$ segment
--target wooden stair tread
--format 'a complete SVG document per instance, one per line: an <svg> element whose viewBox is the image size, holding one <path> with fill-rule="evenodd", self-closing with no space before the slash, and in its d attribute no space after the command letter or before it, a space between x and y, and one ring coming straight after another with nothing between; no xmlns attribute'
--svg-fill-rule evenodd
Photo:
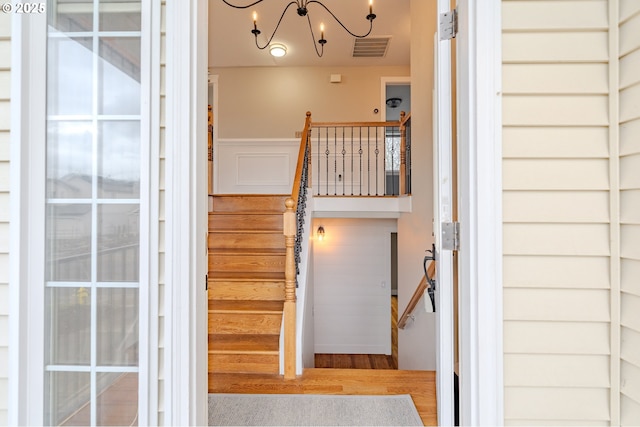
<svg viewBox="0 0 640 427"><path fill-rule="evenodd" d="M280 339L278 335L256 334L209 334L209 354L237 354L241 353L248 354L278 354L279 350L279 343Z"/></svg>
<svg viewBox="0 0 640 427"><path fill-rule="evenodd" d="M229 255L247 255L256 253L261 254L267 254L280 255L285 253L285 248L262 248L258 247L254 248L246 247L248 248L240 247L234 247L230 248L214 248L210 249L210 252L219 253L223 253Z"/></svg>
<svg viewBox="0 0 640 427"><path fill-rule="evenodd" d="M209 229L209 234L277 234L282 235L282 229L252 229L248 228L244 229L233 228L227 228L223 229Z"/></svg>
<svg viewBox="0 0 640 427"><path fill-rule="evenodd" d="M232 313L230 312L240 313L281 314L283 310L283 301L242 300L219 300L213 299L208 302L209 313Z"/></svg>
<svg viewBox="0 0 640 427"><path fill-rule="evenodd" d="M280 282L285 280L284 272L247 272L225 271L214 271L209 273L209 281L212 282L220 281L229 282L233 281L242 282L251 281L258 282L262 281L267 282Z"/></svg>
<svg viewBox="0 0 640 427"><path fill-rule="evenodd" d="M209 212L209 216L217 216L215 215L224 216L230 216L237 215L241 216L248 215L254 216L265 215L281 215L285 212L284 204L282 210L251 210L243 211L245 210L223 211L215 211Z"/></svg>
<svg viewBox="0 0 640 427"><path fill-rule="evenodd" d="M288 195L265 195L237 194L238 195L229 194L227 195L214 195L213 204L213 212L242 212L275 211L281 213L285 211L285 201Z"/></svg>
<svg viewBox="0 0 640 427"><path fill-rule="evenodd" d="M214 195L213 210L208 216L209 276L208 309L209 356L208 361L209 372L254 373L278 374L280 359L280 333L283 317L285 276L284 272L285 240L283 233L283 223L284 203L288 195L243 195Z"/></svg>

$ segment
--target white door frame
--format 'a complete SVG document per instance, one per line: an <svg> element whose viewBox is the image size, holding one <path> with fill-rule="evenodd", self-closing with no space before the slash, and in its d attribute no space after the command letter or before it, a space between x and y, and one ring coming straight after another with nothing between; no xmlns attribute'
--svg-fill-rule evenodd
<svg viewBox="0 0 640 427"><path fill-rule="evenodd" d="M454 325L453 288L454 284L453 271L453 251L444 249L442 235L444 223L453 222L453 206L452 113L452 92L451 41L442 39L441 29L438 24L434 40L434 53L433 128L434 132L433 145L434 245L434 255L437 261L435 298L436 304L436 384L438 421L440 425L454 425ZM450 10L450 0L437 0L437 16Z"/></svg>
<svg viewBox="0 0 640 427"><path fill-rule="evenodd" d="M459 338L460 366L460 425L504 425L502 275L502 195L501 80L501 0L458 0L459 31L457 38L458 190L458 213L461 230L461 239L459 255Z"/></svg>
<svg viewBox="0 0 640 427"><path fill-rule="evenodd" d="M208 425L207 311L206 276L207 272L208 160L207 152L208 122L207 114L208 96L208 0L167 0L166 21L166 63L167 67L166 88L166 226L165 353L165 422L169 425Z"/></svg>
<svg viewBox="0 0 640 427"><path fill-rule="evenodd" d="M502 321L501 162L501 29L500 0L474 0L459 0L458 69L458 123L459 217L461 224L460 277L461 424L466 425L503 425ZM206 273L207 150L207 0L167 0L167 158L166 279L165 406L165 421L169 424L207 424L206 297L204 278ZM29 149L20 143L29 134L25 122L36 96L18 76L24 75L22 68L13 69L12 110L19 115L12 118L11 185L12 203L11 226L11 259L16 268L11 270L11 335L10 424L20 424L20 411L24 388L18 384L29 375L24 364L15 358L24 355L26 335L21 335L26 326L21 320L27 318L29 310L15 285L28 273L26 263L29 254L24 250L31 230L19 219L30 195L28 169L23 166ZM13 62L29 69L29 59L15 52L29 52L22 42L29 30L28 26L15 26L12 34Z"/></svg>
<svg viewBox="0 0 640 427"><path fill-rule="evenodd" d="M393 77L381 77L381 90L380 94L381 98L380 107L380 121L387 121L386 114L386 92L387 86L394 85L411 85L411 76L395 76Z"/></svg>
<svg viewBox="0 0 640 427"><path fill-rule="evenodd" d="M459 33L457 39L458 126L459 218L461 225L460 278L460 351L461 425L502 425L504 420L503 397L502 300L502 229L501 206L502 195L501 156L501 0L459 0ZM180 102L168 105L175 111L168 113L167 121L188 132L191 138L181 137L191 143L201 140L206 151L206 101L198 103L198 97L207 94L206 65L200 64L206 57L206 4L206 0L188 0L180 3L168 17L167 40L174 40L176 49L167 51L167 63L173 62L181 75L168 78L167 85L186 89L174 94ZM206 387L197 386L198 375L206 381L206 350L195 354L197 344L192 341L190 348L173 345L176 351L185 348L183 361L190 366L180 366L178 356L173 366L185 374L183 383L173 390L176 404L180 393L191 391L196 404L191 407L192 421L206 423L202 410L206 413ZM202 326L206 324L206 308L190 300L182 308L195 310L175 318L170 327L177 332L184 331L193 340ZM189 159L183 159L181 171L175 170L170 174L175 178L167 183L177 193L193 195L206 193L206 175L196 171L197 176L205 176L199 181L189 181ZM199 271L197 263L179 264L177 257L173 262L176 267L183 265L188 270L174 277L184 279L179 286L187 294L197 285L192 274ZM199 223L207 205L180 203L180 213L185 221L194 220ZM183 230L189 232L193 242L200 240L199 228L192 226ZM186 412L189 393L184 393L180 408ZM194 246L184 242L174 249L194 250ZM198 167L193 150L190 163ZM173 232L176 239L181 237L177 228ZM188 419L172 417L175 422ZM180 384L179 377L174 377L175 384ZM205 184L203 193L197 189ZM196 138L199 132L203 132L202 138ZM200 158L207 159L203 150ZM189 318L194 322L187 328ZM176 139L182 134L173 132ZM177 147L189 151L185 145ZM207 172L204 163L201 171ZM173 292L177 298L181 292ZM193 109L201 104L202 109Z"/></svg>

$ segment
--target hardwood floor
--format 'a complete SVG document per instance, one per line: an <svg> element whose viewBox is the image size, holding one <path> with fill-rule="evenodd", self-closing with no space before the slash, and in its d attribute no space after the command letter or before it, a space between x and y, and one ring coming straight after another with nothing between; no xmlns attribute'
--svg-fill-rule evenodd
<svg viewBox="0 0 640 427"><path fill-rule="evenodd" d="M340 354L315 354L315 369L305 369L303 375L294 380L284 381L281 376L265 374L254 375L250 374L229 374L217 373L209 375L209 393L280 394L328 394L333 395L348 394L353 395L410 394L425 425L437 425L437 414L435 380L435 371L405 371L397 370L397 342L398 331L397 326L398 314L397 297L392 297L391 309L392 347L392 355Z"/></svg>
<svg viewBox="0 0 640 427"><path fill-rule="evenodd" d="M315 368L358 369L397 369L394 365L393 360L391 355L357 354L315 354Z"/></svg>
<svg viewBox="0 0 640 427"><path fill-rule="evenodd" d="M387 395L410 394L421 418L425 425L437 425L435 371L420 371L348 369L316 369L306 369L302 375L294 380L283 380L281 376L266 374L226 374L218 373L209 375L209 393L274 394L317 394L340 395Z"/></svg>

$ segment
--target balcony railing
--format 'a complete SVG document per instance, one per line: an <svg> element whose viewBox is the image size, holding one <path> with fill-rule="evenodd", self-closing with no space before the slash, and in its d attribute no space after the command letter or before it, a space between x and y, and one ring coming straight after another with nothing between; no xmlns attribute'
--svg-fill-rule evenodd
<svg viewBox="0 0 640 427"><path fill-rule="evenodd" d="M399 121L377 122L311 122L309 127L308 144L311 149L312 182L315 195L324 196L394 196L410 194L411 150L410 129L411 123L410 116L403 113Z"/></svg>

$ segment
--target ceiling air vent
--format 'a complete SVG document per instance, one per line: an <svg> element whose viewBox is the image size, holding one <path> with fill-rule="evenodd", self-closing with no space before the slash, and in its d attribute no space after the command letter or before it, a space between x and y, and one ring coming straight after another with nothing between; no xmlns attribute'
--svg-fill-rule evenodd
<svg viewBox="0 0 640 427"><path fill-rule="evenodd" d="M381 36L379 37L355 38L352 57L357 58L365 57L376 58L385 57L391 37L389 36Z"/></svg>

